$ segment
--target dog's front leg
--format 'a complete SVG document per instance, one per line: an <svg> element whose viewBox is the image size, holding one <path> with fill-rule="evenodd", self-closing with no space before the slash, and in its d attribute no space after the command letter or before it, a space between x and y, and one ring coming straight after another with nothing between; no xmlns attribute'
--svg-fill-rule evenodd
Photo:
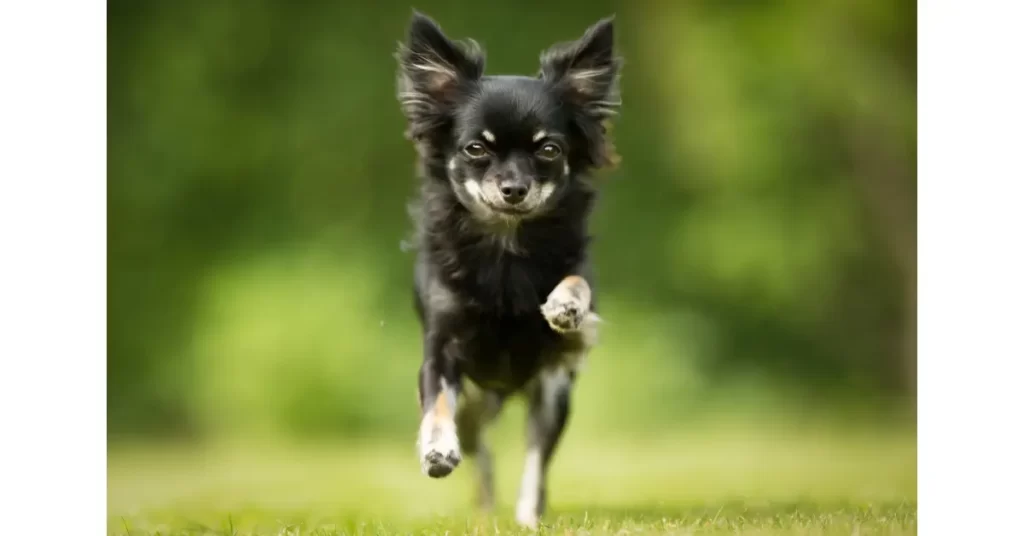
<svg viewBox="0 0 1024 536"><path fill-rule="evenodd" d="M418 391L421 410L421 422L417 442L421 466L424 473L433 478L445 477L457 467L462 458L456 429L455 418L459 384L459 376L452 363L444 353L445 340L439 333L428 333L425 339L425 356L420 370Z"/></svg>
<svg viewBox="0 0 1024 536"><path fill-rule="evenodd" d="M584 346L589 347L594 345L596 337L596 325L598 321L597 315L591 310L592 292L590 285L581 275L571 275L564 278L548 296L546 301L541 307L542 314L552 329L557 332L568 335L582 335Z"/></svg>
<svg viewBox="0 0 1024 536"><path fill-rule="evenodd" d="M548 296L547 300L541 307L542 314L552 329L562 335L568 343L559 351L563 354L558 365L542 371L528 390L529 398L527 453L515 514L518 524L535 529L546 507L546 472L568 421L571 390L577 367L596 341L598 316L592 311L592 290L586 279L578 275L570 275L562 280Z"/></svg>

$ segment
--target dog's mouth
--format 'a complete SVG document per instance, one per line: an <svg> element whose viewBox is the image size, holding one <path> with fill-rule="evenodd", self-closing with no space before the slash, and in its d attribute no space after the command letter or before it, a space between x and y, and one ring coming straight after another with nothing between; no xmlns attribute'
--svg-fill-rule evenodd
<svg viewBox="0 0 1024 536"><path fill-rule="evenodd" d="M485 202L486 206L491 210L504 215L513 216L524 216L530 214L533 208L521 206L499 205L489 202Z"/></svg>
<svg viewBox="0 0 1024 536"><path fill-rule="evenodd" d="M546 198L543 191L531 191L519 202L514 204L506 202L493 184L486 184L482 186L477 180L467 180L460 187L456 187L456 193L465 206L469 208L485 219L495 217L507 222L529 218L536 214Z"/></svg>

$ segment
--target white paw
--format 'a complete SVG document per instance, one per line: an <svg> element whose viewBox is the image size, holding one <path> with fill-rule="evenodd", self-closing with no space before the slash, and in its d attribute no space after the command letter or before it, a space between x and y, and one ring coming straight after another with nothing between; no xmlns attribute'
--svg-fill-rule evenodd
<svg viewBox="0 0 1024 536"><path fill-rule="evenodd" d="M458 466L462 459L459 443L454 423L449 421L434 422L428 414L421 426L419 444L420 460L423 473L433 478L441 478L447 476Z"/></svg>
<svg viewBox="0 0 1024 536"><path fill-rule="evenodd" d="M527 504L521 501L517 504L515 516L516 523L523 527L533 530L537 530L539 520L533 504Z"/></svg>
<svg viewBox="0 0 1024 536"><path fill-rule="evenodd" d="M557 288L541 307L542 314L552 329L561 333L578 331L588 313L586 306L580 299L566 292L559 292Z"/></svg>

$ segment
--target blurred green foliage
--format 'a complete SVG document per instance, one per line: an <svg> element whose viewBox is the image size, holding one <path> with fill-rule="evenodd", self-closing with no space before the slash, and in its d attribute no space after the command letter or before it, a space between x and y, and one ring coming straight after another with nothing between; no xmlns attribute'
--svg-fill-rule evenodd
<svg viewBox="0 0 1024 536"><path fill-rule="evenodd" d="M600 16L616 12L623 69L623 113L614 133L624 163L603 179L603 196L592 226L606 328L580 388L579 428L682 426L720 399L762 405L769 399L799 407L808 399L866 404L874 400L913 400L916 356L916 8L914 1L853 0L749 2L470 2L449 0L416 3L456 38L474 37L488 50L488 72L534 73L543 47L575 37ZM415 190L413 156L394 95L394 50L412 11L406 3L226 1L110 2L108 62L109 216L108 428L112 435L408 435L415 425L414 379L420 358L418 332L411 306L411 256L398 246L410 229L405 208Z"/></svg>

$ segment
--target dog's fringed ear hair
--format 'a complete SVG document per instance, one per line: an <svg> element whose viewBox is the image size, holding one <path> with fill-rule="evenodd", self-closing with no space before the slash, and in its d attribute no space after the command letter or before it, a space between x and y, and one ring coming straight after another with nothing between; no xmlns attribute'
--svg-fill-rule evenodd
<svg viewBox="0 0 1024 536"><path fill-rule="evenodd" d="M575 126L586 145L584 165L599 168L615 167L619 161L609 130L612 118L617 115L621 106L621 99L618 82L622 59L614 54L614 17L608 17L589 27L581 38L572 42L557 44L541 54L541 70L540 77L562 96L563 100L573 111Z"/></svg>
<svg viewBox="0 0 1024 536"><path fill-rule="evenodd" d="M448 39L437 24L428 17L418 12L414 12L409 28L406 44L400 43L396 57L399 63L398 82L398 99L409 122L408 137L418 139L432 130L447 124L451 119L451 108L458 95L480 79L483 73L484 56L479 46L474 42L457 43Z"/></svg>
<svg viewBox="0 0 1024 536"><path fill-rule="evenodd" d="M581 38L572 42L556 44L541 54L541 78L562 92L566 100L577 107L589 118L599 122L616 115L622 105L617 82L622 59L614 55L614 17L608 17L589 27Z"/></svg>

